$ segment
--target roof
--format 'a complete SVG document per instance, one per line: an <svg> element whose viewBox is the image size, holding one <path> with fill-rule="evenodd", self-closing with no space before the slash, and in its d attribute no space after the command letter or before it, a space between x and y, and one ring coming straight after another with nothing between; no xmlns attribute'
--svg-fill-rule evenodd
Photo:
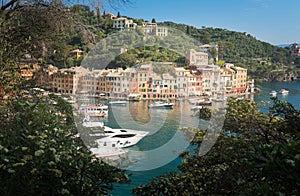
<svg viewBox="0 0 300 196"><path fill-rule="evenodd" d="M175 71L178 72L188 72L190 71L182 67L175 67Z"/></svg>
<svg viewBox="0 0 300 196"><path fill-rule="evenodd" d="M75 49L75 50L70 51L70 53L82 53L85 52L79 49Z"/></svg>

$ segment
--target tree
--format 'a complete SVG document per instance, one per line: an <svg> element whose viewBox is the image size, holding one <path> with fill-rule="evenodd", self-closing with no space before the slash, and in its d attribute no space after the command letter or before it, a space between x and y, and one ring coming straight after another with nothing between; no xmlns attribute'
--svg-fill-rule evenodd
<svg viewBox="0 0 300 196"><path fill-rule="evenodd" d="M1 182L0 193L5 195L103 195L113 188L113 182L128 182L128 178L122 170L112 167L96 157L86 148L81 140L76 136L77 132L72 114L72 108L60 98L43 96L33 91L21 78L19 72L19 61L27 54L33 54L38 57L43 57L41 48L45 46L49 49L52 45L52 40L59 42L61 37L69 37L64 35L71 32L70 27L81 29L84 25L76 20L71 10L64 5L62 1L30 1L4 0L0 8L0 41L1 45L0 52L0 124L1 128L0 135L0 174ZM81 6L81 11L90 14L89 7Z"/></svg>
<svg viewBox="0 0 300 196"><path fill-rule="evenodd" d="M298 195L299 191L300 157L299 158L300 149L299 126L296 128L296 123L300 124L300 111L295 109L292 105L284 101L273 99L273 102L269 109L269 113L262 113L257 110L254 102L231 100L229 102L224 128L225 133L220 135L217 142L207 154L203 156L198 156L198 150L200 146L205 138L205 131L198 130L195 136L192 144L196 146L195 151L185 152L180 155L183 159L182 164L178 167L181 173L173 173L154 178L148 184L136 188L132 191L136 195L188 195L192 194L197 195L218 195L222 194L239 195L272 195L287 194Z"/></svg>
<svg viewBox="0 0 300 196"><path fill-rule="evenodd" d="M189 36L191 33L191 31L190 26L187 26L186 28L186 32Z"/></svg>
<svg viewBox="0 0 300 196"><path fill-rule="evenodd" d="M217 61L218 52L217 51L215 47L213 47L209 49L209 53L211 57L212 59L213 57L213 62L216 63Z"/></svg>
<svg viewBox="0 0 300 196"><path fill-rule="evenodd" d="M122 17L121 16L120 12L118 12L117 15L118 18Z"/></svg>
<svg viewBox="0 0 300 196"><path fill-rule="evenodd" d="M156 21L154 17L151 22L152 23L156 23Z"/></svg>
<svg viewBox="0 0 300 196"><path fill-rule="evenodd" d="M76 137L77 131L73 121L72 108L69 104L62 99L55 96L51 96L40 99L34 97L32 101L19 99L9 101L9 103L1 104L1 119L0 126L3 127L0 133L1 150L0 169L1 185L0 192L5 195L61 195L65 194L70 195L93 195L106 194L108 190L113 188L112 182L127 182L128 178L122 171L109 165L92 155L84 145L80 138ZM58 103L53 105L48 103Z"/></svg>
<svg viewBox="0 0 300 196"><path fill-rule="evenodd" d="M202 43L207 44L209 44L211 41L211 36L209 32L205 30L203 30L201 35L201 39L200 37Z"/></svg>
<svg viewBox="0 0 300 196"><path fill-rule="evenodd" d="M78 12L84 13L86 18L87 16L97 18L90 14L93 13L87 5L81 5L69 7L66 6L64 1L35 1L26 2L14 0L4 0L0 6L0 41L1 45L0 52L0 77L5 79L0 81L0 92L5 92L5 94L10 94L11 87L14 86L14 91L18 90L17 86L19 67L19 63L20 59L24 58L24 54L29 54L37 58L41 58L45 61L49 60L48 56L55 56L57 55L56 51L60 50L58 43L68 43L68 39L80 32L82 37L95 44L96 42L96 35L90 30L88 26L81 21L82 18ZM109 1L110 5L121 3L125 3L129 0L118 0L113 2ZM73 49L71 46L64 49L69 50ZM46 48L48 52L45 54L43 48ZM89 2L91 6L94 2ZM5 95L0 95L0 100L3 96ZM101 1L104 6L105 2ZM11 77L6 77L11 74ZM99 23L95 20L97 25ZM52 61L51 63L56 63ZM63 64L63 62L58 63Z"/></svg>

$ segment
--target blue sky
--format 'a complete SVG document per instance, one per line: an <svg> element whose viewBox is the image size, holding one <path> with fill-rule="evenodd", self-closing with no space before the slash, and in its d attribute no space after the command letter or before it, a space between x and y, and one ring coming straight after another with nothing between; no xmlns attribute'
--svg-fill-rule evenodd
<svg viewBox="0 0 300 196"><path fill-rule="evenodd" d="M118 7L118 11L123 15L135 18L142 18L151 21L152 18L155 18L157 22L168 21L172 21L178 23L183 23L201 28L202 26L218 28L223 28L236 31L249 33L258 39L275 45L282 44L287 44L295 42L300 42L300 0L130 0L130 3L124 6ZM113 10L116 14L117 11Z"/></svg>

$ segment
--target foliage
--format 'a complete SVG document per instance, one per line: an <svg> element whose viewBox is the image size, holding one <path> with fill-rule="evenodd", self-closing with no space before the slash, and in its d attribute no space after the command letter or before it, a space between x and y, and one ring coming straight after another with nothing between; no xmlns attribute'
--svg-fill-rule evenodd
<svg viewBox="0 0 300 196"><path fill-rule="evenodd" d="M85 45L84 34L75 33L86 27L73 18L75 14L64 6L62 1L30 1L26 2L13 0L2 1L0 8L0 123L0 172L1 184L0 191L1 195L103 195L113 188L113 182L129 182L124 172L105 163L91 154L80 139L76 136L77 132L73 119L71 106L61 99L54 96L46 97L27 89L26 83L20 77L20 61L28 54L37 58L39 62L58 62L64 64L69 51L78 47ZM87 13L90 18L92 13L89 8L84 6L77 12L83 15Z"/></svg>
<svg viewBox="0 0 300 196"><path fill-rule="evenodd" d="M167 174L153 179L146 185L135 188L132 192L136 195L217 195L221 194L240 195L299 195L300 185L299 177L300 171L300 148L299 127L295 125L300 123L300 111L295 109L292 105L284 101L280 101L275 98L270 106L268 113L262 113L258 111L257 106L254 102L243 101L231 99L229 102L224 128L226 132L220 135L217 142L207 154L203 156L198 156L198 150L205 138L205 131L198 130L193 142L198 148L194 151L182 153L183 161L179 167L180 173Z"/></svg>
<svg viewBox="0 0 300 196"><path fill-rule="evenodd" d="M11 100L7 100L5 104L1 103L1 120L0 125L2 129L0 133L0 152L1 150L0 167L1 185L0 192L4 195L97 195L107 194L107 190L113 189L113 182L127 182L128 180L125 174L120 170L108 165L91 154L80 139L76 137L77 131L74 125L71 106L62 99L53 96L30 100L17 99ZM53 102L54 105L48 104Z"/></svg>
<svg viewBox="0 0 300 196"><path fill-rule="evenodd" d="M117 57L116 58L116 59L109 63L108 68L112 68L123 67L121 68L131 67L139 63L147 62L151 61L156 62L170 62L183 63L185 58L181 55L173 51L166 49L162 47L154 46L145 46L138 48L129 50L129 51L123 53Z"/></svg>

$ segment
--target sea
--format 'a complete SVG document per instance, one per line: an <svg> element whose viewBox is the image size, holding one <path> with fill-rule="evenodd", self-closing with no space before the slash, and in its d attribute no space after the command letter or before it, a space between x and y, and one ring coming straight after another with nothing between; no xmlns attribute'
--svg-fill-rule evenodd
<svg viewBox="0 0 300 196"><path fill-rule="evenodd" d="M181 159L178 155L182 152L192 148L189 142L190 138L183 134L182 129L189 127L195 128L198 127L204 129L210 125L205 121L201 121L191 109L192 105L186 100L184 101L176 101L174 109L170 110L164 109L148 109L148 105L151 101L130 102L125 106L113 106L110 111L108 119L105 122L106 125L116 128L124 128L137 129L149 131L148 136L144 137L139 143L134 146L127 149L128 153L118 167L126 169L126 173L130 176L131 182L128 184L114 184L114 189L108 194L119 196L128 196L132 195L132 189L141 185L147 184L154 177L168 173L175 172L179 172L177 166L181 164ZM253 98L259 105L261 111L266 111L271 100L269 93L273 90L278 92L282 89L288 90L289 94L284 96L279 93L277 95L278 99L287 101L294 105L295 109L300 109L300 80L293 82L284 82L261 83L256 85L262 90L254 95Z"/></svg>

